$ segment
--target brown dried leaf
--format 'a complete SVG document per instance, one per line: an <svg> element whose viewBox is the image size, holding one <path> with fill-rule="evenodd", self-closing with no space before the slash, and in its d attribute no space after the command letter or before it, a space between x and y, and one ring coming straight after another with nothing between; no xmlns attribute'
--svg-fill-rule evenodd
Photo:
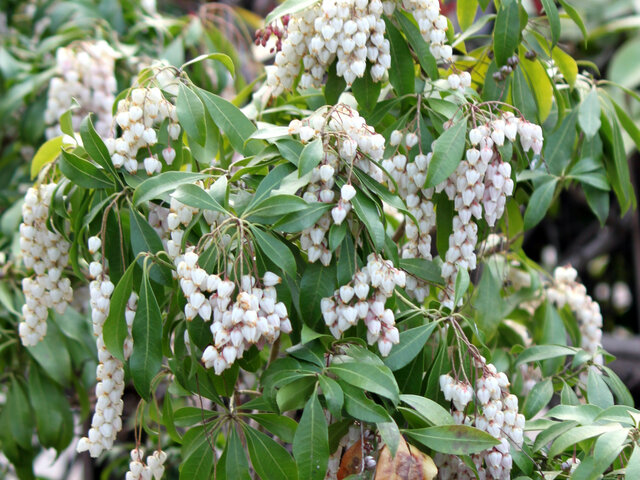
<svg viewBox="0 0 640 480"><path fill-rule="evenodd" d="M378 459L375 480L431 480L435 478L438 471L433 461L430 457L411 445L407 444L402 437L395 457L392 456L388 446L384 446Z"/></svg>

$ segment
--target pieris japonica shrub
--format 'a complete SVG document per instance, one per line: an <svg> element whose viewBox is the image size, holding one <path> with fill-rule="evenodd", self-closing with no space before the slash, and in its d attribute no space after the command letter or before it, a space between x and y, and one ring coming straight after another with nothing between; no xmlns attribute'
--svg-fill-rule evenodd
<svg viewBox="0 0 640 480"><path fill-rule="evenodd" d="M75 448L128 479L260 478L264 479L425 478L636 478L640 473L640 451L636 445L640 416L626 387L606 364L613 358L602 349L602 313L570 264L545 272L522 249L524 234L541 221L564 188L579 188L598 219L605 221L613 197L623 212L635 207L622 131L638 141L638 132L606 88L559 46L561 10L579 25L582 19L569 3L543 2L547 15L532 18L517 0L489 1L459 2L456 28L434 1L287 0L268 16L255 41L273 50L274 60L249 96L247 89L232 101L203 87L187 66L213 63L235 75L233 60L219 53L197 57L180 67L158 62L145 66L102 117L103 105L79 123L65 120L61 148L33 159L34 184L26 194L3 305L14 320L15 363L30 357L29 369L11 370L0 422L1 447L20 475L30 479L35 440L62 450L77 433Z"/></svg>

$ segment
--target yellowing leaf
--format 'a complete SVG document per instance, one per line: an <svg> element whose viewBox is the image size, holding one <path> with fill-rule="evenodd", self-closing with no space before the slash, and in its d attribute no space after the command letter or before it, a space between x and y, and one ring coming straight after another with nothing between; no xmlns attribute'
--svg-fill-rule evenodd
<svg viewBox="0 0 640 480"><path fill-rule="evenodd" d="M415 480L420 479L427 480L431 480L436 477L438 470L431 457L425 454L416 448L408 444L402 437L395 457L392 457L390 450L386 444L382 450L377 465L375 480Z"/></svg>
<svg viewBox="0 0 640 480"><path fill-rule="evenodd" d="M59 155L62 144L62 136L58 136L47 141L39 148L34 157L31 164L31 169L30 171L31 179L34 179L45 165L51 162Z"/></svg>
<svg viewBox="0 0 640 480"><path fill-rule="evenodd" d="M531 89L534 93L538 107L539 120L542 124L550 114L553 101L553 87L547 74L544 68L538 60L531 61L524 58L520 63L525 72L531 87Z"/></svg>

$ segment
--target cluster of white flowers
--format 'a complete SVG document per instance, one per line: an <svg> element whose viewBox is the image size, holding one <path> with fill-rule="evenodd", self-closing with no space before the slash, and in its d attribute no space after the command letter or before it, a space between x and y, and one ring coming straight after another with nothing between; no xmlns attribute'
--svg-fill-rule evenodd
<svg viewBox="0 0 640 480"><path fill-rule="evenodd" d="M73 292L69 278L61 276L68 262L68 254L70 245L61 234L48 229L47 224L50 203L57 184L51 183L29 188L22 209L23 222L20 226L20 246L23 264L28 269L32 269L36 275L22 279L22 288L25 298L25 303L22 308L23 319L19 325L19 335L24 346L35 346L46 334L47 326L48 308L53 308L58 314L63 314L68 304L72 300Z"/></svg>
<svg viewBox="0 0 640 480"><path fill-rule="evenodd" d="M110 308L110 301L114 286L99 261L92 261L89 266L89 273L92 280L90 284L90 300L92 324L97 346L99 364L96 371L96 377L98 381L96 388L96 406L88 436L80 439L76 448L79 453L88 451L93 458L98 457L103 451L111 448L118 432L123 428L121 418L123 407L122 397L124 390L124 367L122 362L111 355L104 344L103 331L103 326L109 314ZM132 293L125 310L125 319L130 333L135 313L137 298L136 293ZM101 240L97 237L90 237L89 242L89 249L92 254L100 250ZM126 359L131 353L133 345L130 336L124 343L124 351Z"/></svg>
<svg viewBox="0 0 640 480"><path fill-rule="evenodd" d="M454 90L458 90L463 93L465 92L466 88L471 87L471 77L470 72L464 71L459 74L453 73L449 75L447 79L449 87Z"/></svg>
<svg viewBox="0 0 640 480"><path fill-rule="evenodd" d="M319 164L312 170L309 184L305 188L301 198L310 203L316 202L333 203L336 195L336 177L341 173L349 179L340 189L340 198L330 214L326 213L315 225L303 231L300 240L301 248L307 252L309 261L313 263L319 259L326 266L331 262L332 254L328 247L327 233L331 225L331 218L335 224L341 224L346 218L351 209L351 201L357 192L351 183L355 177L352 172L354 166L359 168L380 183L383 179L383 171L372 161L380 161L383 155L385 142L383 136L375 132L358 113L355 109L343 104L339 104L329 110L325 108L302 120L293 120L289 126L289 133L298 135L303 143L307 143L316 138L321 138L323 146L323 156Z"/></svg>
<svg viewBox="0 0 640 480"><path fill-rule="evenodd" d="M534 152L538 154L542 144L542 135L540 127L519 118L510 113L504 113L501 118L496 118L486 124L472 128L469 132L470 148L466 150L465 158L458 165L457 169L447 180L436 186L436 192L444 191L453 202L456 213L453 219L453 230L449 238L449 247L445 255L441 273L446 283L441 299L446 306L453 308L453 294L456 276L460 268L474 270L476 266L477 225L474 219L480 219L483 215L489 226L493 227L498 219L503 215L507 197L513 194L514 183L511 177L511 165L502 159L498 149L504 145L505 140L514 142L519 132L522 146L525 152L535 144Z"/></svg>
<svg viewBox="0 0 640 480"><path fill-rule="evenodd" d="M510 452L510 443L520 448L523 442L524 416L518 413L518 398L508 392L509 382L505 374L497 371L494 365L485 363L483 358L482 361L476 361L476 366L482 370L482 375L476 380L475 391L467 381L455 381L450 375L441 375L440 386L446 400L452 401L453 405L452 413L456 423L473 426L488 433L498 439L501 443L495 447L471 456L480 478L501 480L509 479L513 461ZM435 460L442 478L471 479L476 478L471 469L464 464L460 458L450 455L437 454ZM466 415L465 408L475 398L477 412L474 416Z"/></svg>
<svg viewBox="0 0 640 480"><path fill-rule="evenodd" d="M418 223L416 224L411 217L407 216L405 230L407 240L402 247L401 254L403 258L419 258L432 259L430 233L436 224L435 208L432 200L434 188L424 189L427 170L432 154L425 155L421 153L416 155L413 162L408 162L406 155L400 152L399 148L403 145L408 153L418 142L418 136L412 132L405 134L398 130L394 130L391 134L389 144L398 148L395 154L389 159L383 160L382 166L395 181L398 187L398 193L405 201L408 211ZM406 292L422 304L429 291L427 283L413 276L407 276Z"/></svg>
<svg viewBox="0 0 640 480"><path fill-rule="evenodd" d="M268 70L267 82L273 89L272 95L276 96L293 86L293 82L299 71L299 66L301 59L305 70L300 80L301 88L318 87L323 84L324 76L329 66L337 56L336 71L337 75L343 77L348 85L365 74L367 59L371 64L371 76L374 81L380 81L391 65L390 46L389 41L383 37L386 29L382 15L384 11L382 2L378 0L323 0L309 8L291 16L283 29L283 33L275 59L275 67Z"/></svg>
<svg viewBox="0 0 640 480"><path fill-rule="evenodd" d="M79 108L72 110L71 119L74 131L78 131L83 117L91 112L96 114L95 129L100 136L107 136L110 130L112 121L111 110L117 85L114 73L115 60L117 55L107 42L102 40L93 42L83 42L75 46L58 48L56 52L56 61L57 75L51 79L48 92L47 105L44 116L46 124L50 126L45 131L47 139L63 134L58 123L59 117L71 108L73 98L79 103Z"/></svg>
<svg viewBox="0 0 640 480"><path fill-rule="evenodd" d="M403 8L412 13L418 24L420 32L424 39L430 46L430 51L437 61L452 62L452 47L446 44L447 39L446 34L448 27L448 22L446 17L440 14L440 2L437 0L402 0L402 4ZM394 10L390 7L385 9L388 15Z"/></svg>
<svg viewBox="0 0 640 480"><path fill-rule="evenodd" d="M256 278L248 274L241 277L241 284L235 302L232 303L232 297L237 285L228 280L219 280L215 293L210 296L209 301L213 310L213 321L210 329L213 335L213 345L209 345L203 353L202 361L207 369L213 367L217 375L229 367L253 345L260 348L266 343L272 344L279 337L280 333L291 333L292 329L286 306L277 300L277 292L275 286L282 280L273 272L266 272L262 279L263 288L256 287Z"/></svg>
<svg viewBox="0 0 640 480"><path fill-rule="evenodd" d="M159 480L163 476L165 469L164 464L168 455L163 450L157 450L151 455L147 456L146 464L143 462L144 452L141 448L136 448L130 451L131 462L129 464L129 470L126 474L125 479L128 480L152 480L150 479Z"/></svg>
<svg viewBox="0 0 640 480"><path fill-rule="evenodd" d="M577 271L570 266L556 268L553 275L554 283L546 289L547 298L560 309L567 303L578 321L581 334L581 347L594 356L594 361L599 364L603 364L603 356L596 352L601 345L603 319L599 304L588 295L584 285L576 281Z"/></svg>
<svg viewBox="0 0 640 480"><path fill-rule="evenodd" d="M167 128L170 140L177 140L181 132L175 106L163 96L162 91L157 87L140 87L132 89L126 98L118 102L115 120L121 129L121 134L118 138L113 137L107 138L105 142L110 154L114 167L118 169L124 167L127 172L134 174L140 169L144 169L148 175L161 172L162 164L157 155L151 153L151 149L158 141L158 134L157 129L166 119L170 120ZM162 151L163 159L167 165L171 165L177 153L170 145ZM149 156L139 163L137 159L139 149L149 149Z"/></svg>
<svg viewBox="0 0 640 480"><path fill-rule="evenodd" d="M342 286L334 292L334 296L321 299L321 309L324 320L334 337L338 338L351 327L356 325L359 319L364 320L367 330L367 341L371 345L377 342L379 350L382 356L388 356L393 344L399 343L399 333L395 325L395 317L393 311L385 308L385 303L393 294L396 286L404 287L406 283L406 277L405 272L394 267L390 260L385 260L372 253L367 260L367 265L355 273L350 283Z"/></svg>

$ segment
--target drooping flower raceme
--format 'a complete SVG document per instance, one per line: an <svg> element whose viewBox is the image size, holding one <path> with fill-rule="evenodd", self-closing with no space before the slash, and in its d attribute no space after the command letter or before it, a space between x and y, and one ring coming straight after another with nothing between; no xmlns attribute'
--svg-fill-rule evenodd
<svg viewBox="0 0 640 480"><path fill-rule="evenodd" d="M333 335L338 338L347 330L358 323L361 318L367 327L367 341L371 345L377 342L379 350L382 356L388 356L393 344L399 343L399 333L395 325L395 317L393 311L385 307L385 303L393 294L396 286L404 287L406 282L406 276L405 272L394 267L390 261L383 259L373 253L367 258L367 265L355 273L350 283L342 286L334 293L333 297L323 298L321 302L321 308L324 321Z"/></svg>
<svg viewBox="0 0 640 480"><path fill-rule="evenodd" d="M117 85L114 72L116 53L107 42L102 40L93 42L82 42L74 46L58 48L56 52L56 63L57 75L50 80L46 109L44 116L47 125L46 134L47 138L52 138L62 134L59 122L59 117L72 107L72 103L74 99L79 103L79 107L71 110L71 121L74 131L79 131L81 120L89 113L95 114L95 128L97 133L102 136L107 136L111 128L112 117L111 110Z"/></svg>
<svg viewBox="0 0 640 480"><path fill-rule="evenodd" d="M158 129L165 120L169 121L167 129L169 138L176 141L180 134L180 130L175 105L165 98L159 87L139 87L132 89L126 98L118 102L115 120L121 131L120 137L105 138L105 144L109 151L114 167L118 169L123 168L128 172L134 174L140 169L144 169L149 176L161 171L162 163L156 154L150 154L142 162L138 162L137 157L139 149L148 149L158 143ZM167 165L171 165L175 157L175 149L168 147L162 151L162 158Z"/></svg>
<svg viewBox="0 0 640 480"><path fill-rule="evenodd" d="M381 161L384 151L384 138L368 125L354 108L340 104L330 109L323 108L302 121L294 120L290 123L289 130L292 134L298 134L303 144L318 139L322 142L322 156L317 166L312 169L309 183L304 187L302 198L310 203L320 202L335 206L327 212L311 227L303 230L300 239L301 250L306 251L310 262L320 261L325 266L331 262L332 255L326 236L332 223L339 224L346 220L351 209L351 201L357 193L353 185L358 177L352 172L355 166L379 182L383 181L382 171L374 162ZM342 179L347 178L347 182L338 187L336 182L338 178Z"/></svg>
<svg viewBox="0 0 640 480"><path fill-rule="evenodd" d="M60 233L49 230L47 224L50 202L58 184L41 184L28 190L22 209L23 222L20 226L20 246L23 264L28 270L33 270L34 274L22 280L22 290L25 297L25 303L22 308L23 318L19 325L19 335L24 346L35 346L46 334L47 328L48 308L52 308L59 314L63 314L73 297L73 290L69 279L63 276L63 272L68 263L69 244Z"/></svg>
<svg viewBox="0 0 640 480"><path fill-rule="evenodd" d="M97 346L99 364L96 371L96 377L98 381L96 388L96 405L90 429L87 436L80 439L77 445L77 452L89 451L91 457L98 457L102 452L111 448L118 432L123 428L121 418L123 407L122 397L124 390L124 365L108 351L104 343L103 326L110 312L110 302L114 287L108 276L103 270L103 265L98 261L92 261L89 266L89 275L93 279L90 284L90 300L92 324ZM135 315L137 295L132 292L125 309L125 320L130 333ZM133 346L130 337L125 340L124 350L125 359L131 354ZM90 249L99 243L92 237L89 242Z"/></svg>

